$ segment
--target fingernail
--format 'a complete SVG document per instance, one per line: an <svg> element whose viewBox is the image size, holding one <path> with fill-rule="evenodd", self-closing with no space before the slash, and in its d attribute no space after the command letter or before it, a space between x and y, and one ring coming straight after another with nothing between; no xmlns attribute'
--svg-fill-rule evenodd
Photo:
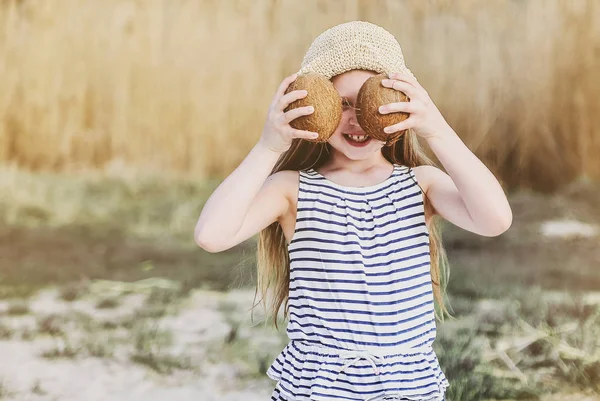
<svg viewBox="0 0 600 401"><path fill-rule="evenodd" d="M382 85L389 85L391 81L389 79L386 79L382 80Z"/></svg>
<svg viewBox="0 0 600 401"><path fill-rule="evenodd" d="M314 112L314 107L313 106L309 106L308 109L310 112Z"/></svg>
<svg viewBox="0 0 600 401"><path fill-rule="evenodd" d="M379 112L382 113L386 112L385 111L385 110L384 106L380 106L379 108Z"/></svg>
<svg viewBox="0 0 600 401"><path fill-rule="evenodd" d="M392 129L391 131L391 128L387 127L385 129L384 127L384 132L387 133L391 133Z"/></svg>

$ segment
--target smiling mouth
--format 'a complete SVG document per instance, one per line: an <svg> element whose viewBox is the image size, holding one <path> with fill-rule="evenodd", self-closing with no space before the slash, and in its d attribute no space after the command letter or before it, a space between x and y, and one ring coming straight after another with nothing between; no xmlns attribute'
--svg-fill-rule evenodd
<svg viewBox="0 0 600 401"><path fill-rule="evenodd" d="M343 134L346 139L353 142L358 143L362 143L367 141L371 138L369 136L365 134L361 135L357 135Z"/></svg>

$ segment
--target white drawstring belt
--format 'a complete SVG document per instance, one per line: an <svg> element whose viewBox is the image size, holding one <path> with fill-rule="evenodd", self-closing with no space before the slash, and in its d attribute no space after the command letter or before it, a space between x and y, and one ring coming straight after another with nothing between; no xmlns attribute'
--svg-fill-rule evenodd
<svg viewBox="0 0 600 401"><path fill-rule="evenodd" d="M380 370L377 365L376 362L382 363L385 359L381 356L377 355L372 352L366 351L355 351L352 350L348 351L344 351L339 354L339 357L343 359L351 359L345 363L341 369L339 373L344 372L345 369L353 365L357 362L362 359L368 360L371 364L376 375L380 375Z"/></svg>
<svg viewBox="0 0 600 401"><path fill-rule="evenodd" d="M317 344L302 341L292 340L298 344L302 352L315 352L319 354L334 355L338 357L338 360L346 360L342 367L338 373L339 374L363 359L367 360L371 365L375 374L380 376L381 372L379 364L383 364L386 356L390 356L398 354L412 355L417 353L421 355L432 351L430 345L415 347L394 346L396 347L385 347L378 349L365 349L359 350L337 349ZM337 373L333 379L337 381Z"/></svg>

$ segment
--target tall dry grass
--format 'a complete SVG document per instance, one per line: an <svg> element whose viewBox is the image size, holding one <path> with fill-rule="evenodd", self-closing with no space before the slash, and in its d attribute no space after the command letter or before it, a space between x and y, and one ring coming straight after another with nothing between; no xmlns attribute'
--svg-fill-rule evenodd
<svg viewBox="0 0 600 401"><path fill-rule="evenodd" d="M594 119L600 112L600 3L594 0L462 0L458 1L384 0L376 1L354 0L230 0L219 2L212 0L58 0L54 1L4 0L0 5L0 161L34 169L59 169L102 168L121 164L154 171L170 170L190 173L199 178L226 174L236 167L259 137L271 97L281 79L295 71L314 36L333 25L358 18L382 25L400 39L408 63L466 144L494 170L505 184L550 189L580 176L600 178L600 133Z"/></svg>

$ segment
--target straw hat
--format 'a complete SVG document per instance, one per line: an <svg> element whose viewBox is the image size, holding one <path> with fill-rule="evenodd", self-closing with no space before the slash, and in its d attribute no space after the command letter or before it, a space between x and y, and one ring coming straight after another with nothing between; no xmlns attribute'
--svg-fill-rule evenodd
<svg viewBox="0 0 600 401"><path fill-rule="evenodd" d="M337 25L324 31L312 43L301 64L298 74L305 74L309 72L319 73L330 79L334 76L355 69L371 70L380 73L403 73L414 76L410 70L405 66L404 57L400 45L394 36L382 27L365 21L353 21Z"/></svg>

